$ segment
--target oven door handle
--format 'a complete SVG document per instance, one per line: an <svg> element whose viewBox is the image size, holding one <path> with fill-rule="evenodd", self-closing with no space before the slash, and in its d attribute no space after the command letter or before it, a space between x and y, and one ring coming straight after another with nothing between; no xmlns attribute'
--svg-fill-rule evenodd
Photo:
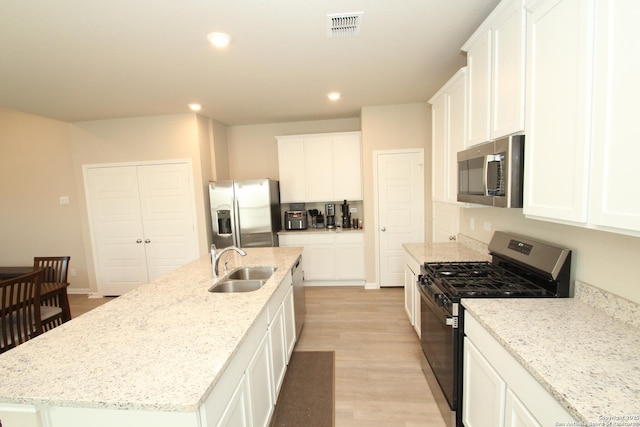
<svg viewBox="0 0 640 427"><path fill-rule="evenodd" d="M444 323L444 324L453 328L457 328L458 324L458 320L457 316L445 315L437 306L434 301L430 298L429 294L425 291L421 285L419 285L418 289L421 295L421 298L424 302L434 314L436 314L437 318Z"/></svg>

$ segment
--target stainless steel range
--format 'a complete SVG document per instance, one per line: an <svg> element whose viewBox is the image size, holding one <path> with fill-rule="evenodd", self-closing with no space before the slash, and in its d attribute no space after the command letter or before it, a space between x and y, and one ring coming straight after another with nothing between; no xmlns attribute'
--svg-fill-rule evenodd
<svg viewBox="0 0 640 427"><path fill-rule="evenodd" d="M522 236L496 231L489 244L489 251L492 256L492 262L449 262L425 263L421 268L418 285L421 296L421 344L428 363L446 398L451 413L446 417L448 424L463 427L461 410L462 388L464 312L461 302L461 298L527 298L568 297L570 292L570 275L571 251Z"/></svg>

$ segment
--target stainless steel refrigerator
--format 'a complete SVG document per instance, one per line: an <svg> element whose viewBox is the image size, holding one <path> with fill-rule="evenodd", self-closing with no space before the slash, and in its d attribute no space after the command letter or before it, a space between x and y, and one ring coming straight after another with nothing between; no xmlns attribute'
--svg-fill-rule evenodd
<svg viewBox="0 0 640 427"><path fill-rule="evenodd" d="M209 182L210 206L213 235L212 243L218 248L233 246L248 248L253 247L278 247L278 239L277 232L281 230L279 186L278 181L267 179L259 179L257 180L229 181L221 181Z"/></svg>

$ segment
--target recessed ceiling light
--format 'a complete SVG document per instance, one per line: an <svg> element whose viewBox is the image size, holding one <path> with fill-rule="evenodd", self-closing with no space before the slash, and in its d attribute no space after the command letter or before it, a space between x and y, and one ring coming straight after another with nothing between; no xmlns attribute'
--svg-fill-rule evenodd
<svg viewBox="0 0 640 427"><path fill-rule="evenodd" d="M228 34L220 32L212 32L207 35L207 38L214 46L219 47L225 47L229 45L231 41L231 37Z"/></svg>
<svg viewBox="0 0 640 427"><path fill-rule="evenodd" d="M190 103L192 104L188 104L188 107L193 111L199 111L203 108L202 107L200 104L194 103Z"/></svg>
<svg viewBox="0 0 640 427"><path fill-rule="evenodd" d="M336 101L341 98L341 93L337 92L332 92L327 95L327 97L332 101Z"/></svg>

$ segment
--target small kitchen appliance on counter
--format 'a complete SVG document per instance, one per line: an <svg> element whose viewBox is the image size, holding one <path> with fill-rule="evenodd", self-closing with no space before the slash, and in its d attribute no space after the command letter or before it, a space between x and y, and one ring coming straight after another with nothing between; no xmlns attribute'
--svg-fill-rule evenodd
<svg viewBox="0 0 640 427"><path fill-rule="evenodd" d="M420 299L421 329L421 345L428 364L438 382L451 411L452 426L463 427L462 419L464 320L464 310L461 298L567 298L570 293L570 277L571 251L566 249L518 235L496 231L488 246L493 262L428 262L421 266L418 284Z"/></svg>
<svg viewBox="0 0 640 427"><path fill-rule="evenodd" d="M297 210L295 211L285 211L284 216L284 230L307 230L308 226L307 212L303 210Z"/></svg>
<svg viewBox="0 0 640 427"><path fill-rule="evenodd" d="M335 204L330 203L325 205L326 215L326 228L329 229L334 229L336 228L335 219Z"/></svg>
<svg viewBox="0 0 640 427"><path fill-rule="evenodd" d="M345 199L342 205L342 228L351 228L351 215L349 211L349 205Z"/></svg>

